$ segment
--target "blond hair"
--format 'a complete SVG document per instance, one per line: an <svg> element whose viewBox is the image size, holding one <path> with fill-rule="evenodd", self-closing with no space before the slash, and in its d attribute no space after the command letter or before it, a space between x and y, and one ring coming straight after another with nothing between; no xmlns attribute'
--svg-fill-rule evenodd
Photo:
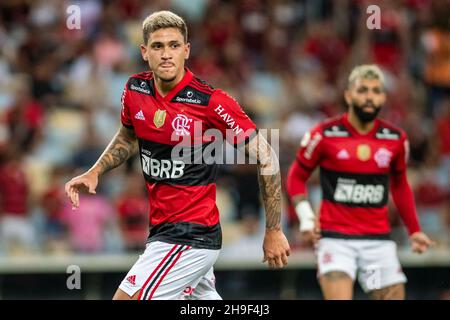
<svg viewBox="0 0 450 320"><path fill-rule="evenodd" d="M184 42L187 43L187 26L185 22L181 17L174 13L170 11L159 11L153 13L146 18L143 22L143 36L144 44L147 44L150 34L160 29L167 28L175 28L179 29L184 38Z"/></svg>
<svg viewBox="0 0 450 320"><path fill-rule="evenodd" d="M349 88L355 83L357 79L378 79L384 87L385 81L384 76L382 71L377 65L373 64L364 64L366 65L361 65L357 66L352 70L348 79L348 86Z"/></svg>

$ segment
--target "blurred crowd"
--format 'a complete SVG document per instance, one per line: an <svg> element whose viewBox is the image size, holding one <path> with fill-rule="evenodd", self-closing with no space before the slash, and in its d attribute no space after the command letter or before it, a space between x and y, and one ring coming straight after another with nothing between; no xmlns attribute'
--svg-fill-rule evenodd
<svg viewBox="0 0 450 320"><path fill-rule="evenodd" d="M450 0L395 0L391 1L339 0L188 0L147 1L133 0L96 0L74 1L44 0L8 0L0 3L0 254L125 252L142 250L148 233L148 201L139 161L136 157L102 178L96 195L82 196L80 209L73 212L64 192L64 182L92 166L120 125L120 95L129 75L149 69L140 56L141 24L146 16L157 10L169 9L184 17L188 24L191 55L187 65L192 71L215 87L222 88L235 97L260 128L280 129L279 157L284 178L304 133L321 120L345 112L343 93L349 71L359 63L378 63L385 73L388 100L381 116L406 130L410 139L411 153L408 174L414 191L422 227L438 243L436 248L450 251ZM223 227L225 257L246 255L260 258L264 223L264 212L261 205L255 167L251 165L222 166L218 179L217 198ZM308 250L298 235L298 221L286 197L283 202L283 221L293 250ZM393 206L390 207L393 235L401 247L408 247L406 232ZM374 3L381 8L381 28L371 30L365 25L369 15L365 10ZM81 13L81 29L68 29L67 23L69 5L78 5ZM310 178L310 198L316 209L320 198L317 173Z"/></svg>

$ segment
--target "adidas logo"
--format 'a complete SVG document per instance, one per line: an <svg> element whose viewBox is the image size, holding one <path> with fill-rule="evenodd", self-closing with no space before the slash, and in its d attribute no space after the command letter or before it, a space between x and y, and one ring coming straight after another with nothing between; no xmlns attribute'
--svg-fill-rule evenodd
<svg viewBox="0 0 450 320"><path fill-rule="evenodd" d="M343 149L339 151L337 155L337 158L343 160L349 159L350 157L349 152L348 154L347 150Z"/></svg>
<svg viewBox="0 0 450 320"><path fill-rule="evenodd" d="M136 283L135 284L136 276L134 275L130 275L132 276L129 276L126 280L132 284L135 285Z"/></svg>
<svg viewBox="0 0 450 320"><path fill-rule="evenodd" d="M141 120L145 120L145 117L142 110L140 110L137 114L136 112L135 119Z"/></svg>

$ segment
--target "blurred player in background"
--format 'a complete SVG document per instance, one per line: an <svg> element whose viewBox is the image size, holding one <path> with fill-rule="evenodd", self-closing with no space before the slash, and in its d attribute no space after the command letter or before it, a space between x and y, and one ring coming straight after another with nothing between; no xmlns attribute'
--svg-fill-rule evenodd
<svg viewBox="0 0 450 320"><path fill-rule="evenodd" d="M337 118L322 122L304 136L296 158L289 171L287 185L288 192L300 221L300 230L307 241L316 244L319 282L325 299L352 299L354 281L357 275L362 288L374 299L404 299L405 293L404 284L406 280L397 256L396 245L390 238L390 229L387 204L390 190L395 204L408 231L413 252L424 253L433 242L421 231L416 212L413 195L407 180L408 141L405 132L376 117L386 101L386 94L384 90L384 76L377 65L362 65L354 68L349 77L345 100L349 107L348 112ZM323 197L320 209L320 218L316 217L307 199L306 183L313 170L320 165L320 179Z"/></svg>
<svg viewBox="0 0 450 320"><path fill-rule="evenodd" d="M281 205L281 181L276 154L235 100L219 89L215 89L196 77L184 66L190 52L190 45L187 41L187 28L183 19L172 12L160 11L148 16L143 23L143 33L144 43L140 47L143 59L147 61L151 71L137 74L130 77L125 87L122 98L122 126L93 167L83 174L66 183L66 192L74 208L79 207L79 192L95 193L99 178L105 173L123 163L139 150L143 173L149 195L150 213L149 212L150 232L146 248L120 285L113 299L220 299L214 284L213 266L219 254L222 241L218 210L216 204L216 164L190 163L175 159L171 155L180 138L193 138L194 144L203 150L210 144L203 135L204 131L211 128L218 129L235 146L245 144L246 154L257 161L261 191L266 210L266 229L263 246L264 258L273 269L286 266L290 248L280 225ZM201 136L197 136L193 129L198 125L202 126Z"/></svg>

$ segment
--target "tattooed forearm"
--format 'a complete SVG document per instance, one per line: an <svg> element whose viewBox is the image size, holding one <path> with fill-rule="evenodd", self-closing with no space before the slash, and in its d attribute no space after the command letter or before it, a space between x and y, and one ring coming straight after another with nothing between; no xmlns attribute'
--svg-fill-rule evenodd
<svg viewBox="0 0 450 320"><path fill-rule="evenodd" d="M273 175L262 175L260 172L260 168L258 168L258 175L260 187L264 203L266 214L266 229L280 229L281 213L281 177L279 172Z"/></svg>
<svg viewBox="0 0 450 320"><path fill-rule="evenodd" d="M107 147L94 166L89 170L97 172L99 176L100 175L108 171L117 167L137 152L138 146L136 135L132 129L128 129L125 127L121 127L110 143Z"/></svg>
<svg viewBox="0 0 450 320"><path fill-rule="evenodd" d="M258 135L247 144L246 148L246 152L249 157L257 159L258 169L258 177L260 189L264 204L266 215L266 228L270 230L275 230L281 228L281 178L278 159L273 149L261 135Z"/></svg>

